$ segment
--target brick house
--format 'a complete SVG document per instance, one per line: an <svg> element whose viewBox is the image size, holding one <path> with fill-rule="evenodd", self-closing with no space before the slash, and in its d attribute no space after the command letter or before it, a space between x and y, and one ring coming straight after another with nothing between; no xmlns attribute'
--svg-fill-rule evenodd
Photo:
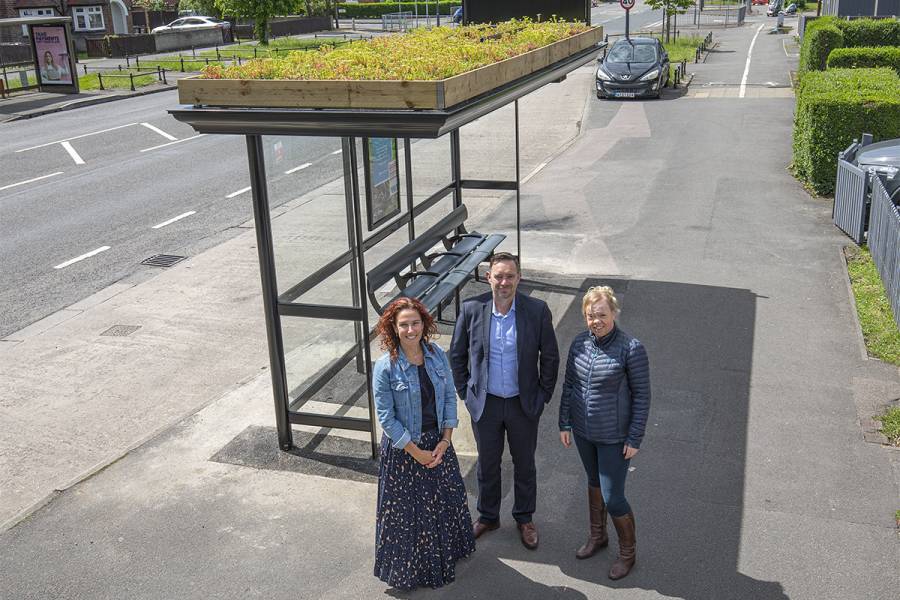
<svg viewBox="0 0 900 600"><path fill-rule="evenodd" d="M84 38L116 34L124 34L133 32L132 9L132 0L0 0L0 18L51 16L65 15L73 17L72 29L76 48L83 51L85 47ZM15 32L5 27L5 37L13 36ZM6 41L19 41L26 35L23 27L22 35L16 40Z"/></svg>

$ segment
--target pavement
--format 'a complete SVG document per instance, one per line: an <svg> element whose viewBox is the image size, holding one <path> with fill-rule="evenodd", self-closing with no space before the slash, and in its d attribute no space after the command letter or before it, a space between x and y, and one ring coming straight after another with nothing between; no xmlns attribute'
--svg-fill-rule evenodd
<svg viewBox="0 0 900 600"><path fill-rule="evenodd" d="M505 512L501 529L479 540L477 553L458 565L456 583L436 591L397 592L372 577L376 476L366 434L295 427L296 450L285 454L277 449L253 228L147 280L123 281L0 341L0 412L5 426L0 436L0 598L419 598L730 598L889 599L900 586L900 547L893 513L900 507L900 454L864 430L870 416L900 396L900 370L865 356L841 251L848 240L830 223L830 201L810 197L787 171L794 100L780 85L796 63L779 36L757 35L748 83L740 90L748 48L763 19L751 19L745 27L716 32L717 49L704 64L690 65L695 85L649 102L596 101L590 65L521 100L523 290L549 302L562 349L582 328L579 297L590 284L609 283L622 300L621 326L646 343L652 364L653 398L647 436L629 477L628 493L637 521L638 563L634 573L615 583L605 577L616 545L585 562L573 556L587 529L584 475L575 453L560 447L556 430L557 391L541 422L537 459L539 550L525 550ZM285 289L347 247L342 184L335 180L272 211L280 290ZM334 323L285 318L283 328L289 387L297 387L348 346L353 331ZM462 129L462 171L465 178L508 178L514 170L510 106ZM508 195L479 191L465 196L473 230L514 234L513 200ZM419 201L450 177L446 139L413 145L415 187ZM345 373L304 407L309 411L366 415L365 402L352 392L355 374ZM471 426L464 417L456 438L473 512L476 491ZM304 299L336 302L347 296L350 275L340 272ZM395 235L366 255L373 264L404 241ZM504 510L512 505L511 464L505 463ZM446 202L423 214L423 227L439 218Z"/></svg>

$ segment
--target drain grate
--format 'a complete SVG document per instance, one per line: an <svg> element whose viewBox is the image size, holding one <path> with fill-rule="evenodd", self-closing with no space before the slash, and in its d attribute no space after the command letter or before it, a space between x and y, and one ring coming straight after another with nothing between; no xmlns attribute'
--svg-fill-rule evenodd
<svg viewBox="0 0 900 600"><path fill-rule="evenodd" d="M185 259L185 256L158 254L144 260L139 264L154 266L165 267L169 267Z"/></svg>
<svg viewBox="0 0 900 600"><path fill-rule="evenodd" d="M102 336L111 336L122 337L127 336L135 332L141 328L141 326L125 325L114 325L100 334Z"/></svg>

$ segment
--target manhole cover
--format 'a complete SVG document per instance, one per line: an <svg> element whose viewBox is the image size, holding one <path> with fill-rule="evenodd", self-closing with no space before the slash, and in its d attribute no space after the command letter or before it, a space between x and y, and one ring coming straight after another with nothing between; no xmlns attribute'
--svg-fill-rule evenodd
<svg viewBox="0 0 900 600"><path fill-rule="evenodd" d="M127 336L135 332L141 328L141 326L125 325L114 325L100 334L102 336L115 336L120 337Z"/></svg>
<svg viewBox="0 0 900 600"><path fill-rule="evenodd" d="M169 267L185 259L187 257L175 255L158 254L142 261L141 264L146 265L164 267Z"/></svg>

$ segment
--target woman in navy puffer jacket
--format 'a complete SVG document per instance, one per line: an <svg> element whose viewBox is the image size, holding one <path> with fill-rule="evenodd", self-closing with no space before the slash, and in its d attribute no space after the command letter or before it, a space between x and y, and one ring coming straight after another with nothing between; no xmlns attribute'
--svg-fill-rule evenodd
<svg viewBox="0 0 900 600"><path fill-rule="evenodd" d="M611 517L619 538L619 555L609 571L610 579L619 579L628 574L635 562L635 526L633 513L623 491L630 461L637 453L644 434L650 406L649 361L643 345L618 327L615 321L619 313L619 305L612 289L606 286L591 287L583 298L582 306L588 329L574 338L569 351L561 400L559 421L561 441L566 448L574 441L588 476L590 535L588 540L576 553L576 558L587 558L609 544L606 526L607 510Z"/></svg>

